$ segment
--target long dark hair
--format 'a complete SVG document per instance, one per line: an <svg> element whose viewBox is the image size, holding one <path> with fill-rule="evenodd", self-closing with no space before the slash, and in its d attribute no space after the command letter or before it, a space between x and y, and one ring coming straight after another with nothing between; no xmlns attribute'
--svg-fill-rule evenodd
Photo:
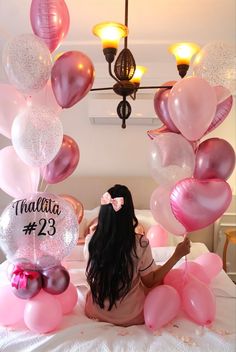
<svg viewBox="0 0 236 352"><path fill-rule="evenodd" d="M124 203L122 207L119 211L115 212L111 204L105 205L101 205L98 217L98 224L96 230L89 243L89 258L86 270L87 281L89 283L93 299L101 308L104 308L104 302L107 298L109 302L108 311L114 306L117 300L124 298L130 289L134 272L134 268L133 257L136 253L135 227L137 226L138 222L134 212L134 207L132 197L128 187L121 185L116 185L108 190L112 198L120 197L124 197Z"/></svg>

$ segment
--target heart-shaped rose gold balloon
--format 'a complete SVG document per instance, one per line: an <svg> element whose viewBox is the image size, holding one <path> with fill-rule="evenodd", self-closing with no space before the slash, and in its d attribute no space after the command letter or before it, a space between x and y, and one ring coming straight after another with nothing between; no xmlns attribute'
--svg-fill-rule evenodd
<svg viewBox="0 0 236 352"><path fill-rule="evenodd" d="M177 183L171 192L170 199L171 206L173 213L179 222L185 227L187 231L194 231L206 227L215 221L223 214L230 204L232 197L231 189L227 182L221 179L201 180L190 178L186 178Z"/></svg>

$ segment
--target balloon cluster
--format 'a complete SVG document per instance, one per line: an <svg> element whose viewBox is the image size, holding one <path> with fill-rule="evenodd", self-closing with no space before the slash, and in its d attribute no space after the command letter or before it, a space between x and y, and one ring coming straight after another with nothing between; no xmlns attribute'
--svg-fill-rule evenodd
<svg viewBox="0 0 236 352"><path fill-rule="evenodd" d="M213 278L218 275L222 268L222 260L217 254L208 252L210 253L204 253L193 261L184 262L177 268L171 269L164 279L164 284L155 288L147 295L144 306L144 311L145 323L150 329L154 331L169 323L173 319L175 318L181 309L185 312L189 319L202 326L208 326L215 320L216 304L214 295L209 285Z"/></svg>
<svg viewBox="0 0 236 352"><path fill-rule="evenodd" d="M63 108L69 108L81 100L91 89L94 79L94 67L89 57L80 51L65 52L52 64L51 54L63 41L69 29L70 19L68 8L64 0L31 0L30 19L33 33L21 34L6 43L3 52L3 64L10 84L0 84L0 133L13 141L11 145L0 150L0 188L14 199L4 211L0 218L0 244L7 257L9 263L8 276L11 284L0 289L0 324L12 325L22 319L30 330L42 333L54 330L59 324L63 314L70 313L77 301L76 289L70 281L69 273L60 264L63 258L70 254L77 241L79 224L83 217L83 205L75 198L69 195L58 196L44 192L38 193L39 183L53 184L63 181L73 173L79 163L80 155L79 147L73 138L63 133L63 127L58 115Z"/></svg>

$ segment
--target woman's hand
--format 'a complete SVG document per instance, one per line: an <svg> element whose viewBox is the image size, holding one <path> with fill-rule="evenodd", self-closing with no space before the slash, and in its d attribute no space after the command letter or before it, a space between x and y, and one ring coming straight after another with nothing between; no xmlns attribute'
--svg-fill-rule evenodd
<svg viewBox="0 0 236 352"><path fill-rule="evenodd" d="M178 260L182 258L184 256L190 253L190 250L191 246L189 238L186 236L182 242L177 245L175 250L174 255Z"/></svg>

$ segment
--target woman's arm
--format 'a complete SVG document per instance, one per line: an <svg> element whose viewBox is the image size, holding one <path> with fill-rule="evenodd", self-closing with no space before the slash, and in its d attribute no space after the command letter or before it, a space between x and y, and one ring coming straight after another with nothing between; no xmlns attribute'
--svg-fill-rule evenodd
<svg viewBox="0 0 236 352"><path fill-rule="evenodd" d="M190 253L190 241L186 236L185 239L180 243L177 246L174 253L164 265L160 266L154 271L146 275L141 277L142 282L146 287L151 288L158 285L162 284L163 280L166 275L181 258L186 255Z"/></svg>

